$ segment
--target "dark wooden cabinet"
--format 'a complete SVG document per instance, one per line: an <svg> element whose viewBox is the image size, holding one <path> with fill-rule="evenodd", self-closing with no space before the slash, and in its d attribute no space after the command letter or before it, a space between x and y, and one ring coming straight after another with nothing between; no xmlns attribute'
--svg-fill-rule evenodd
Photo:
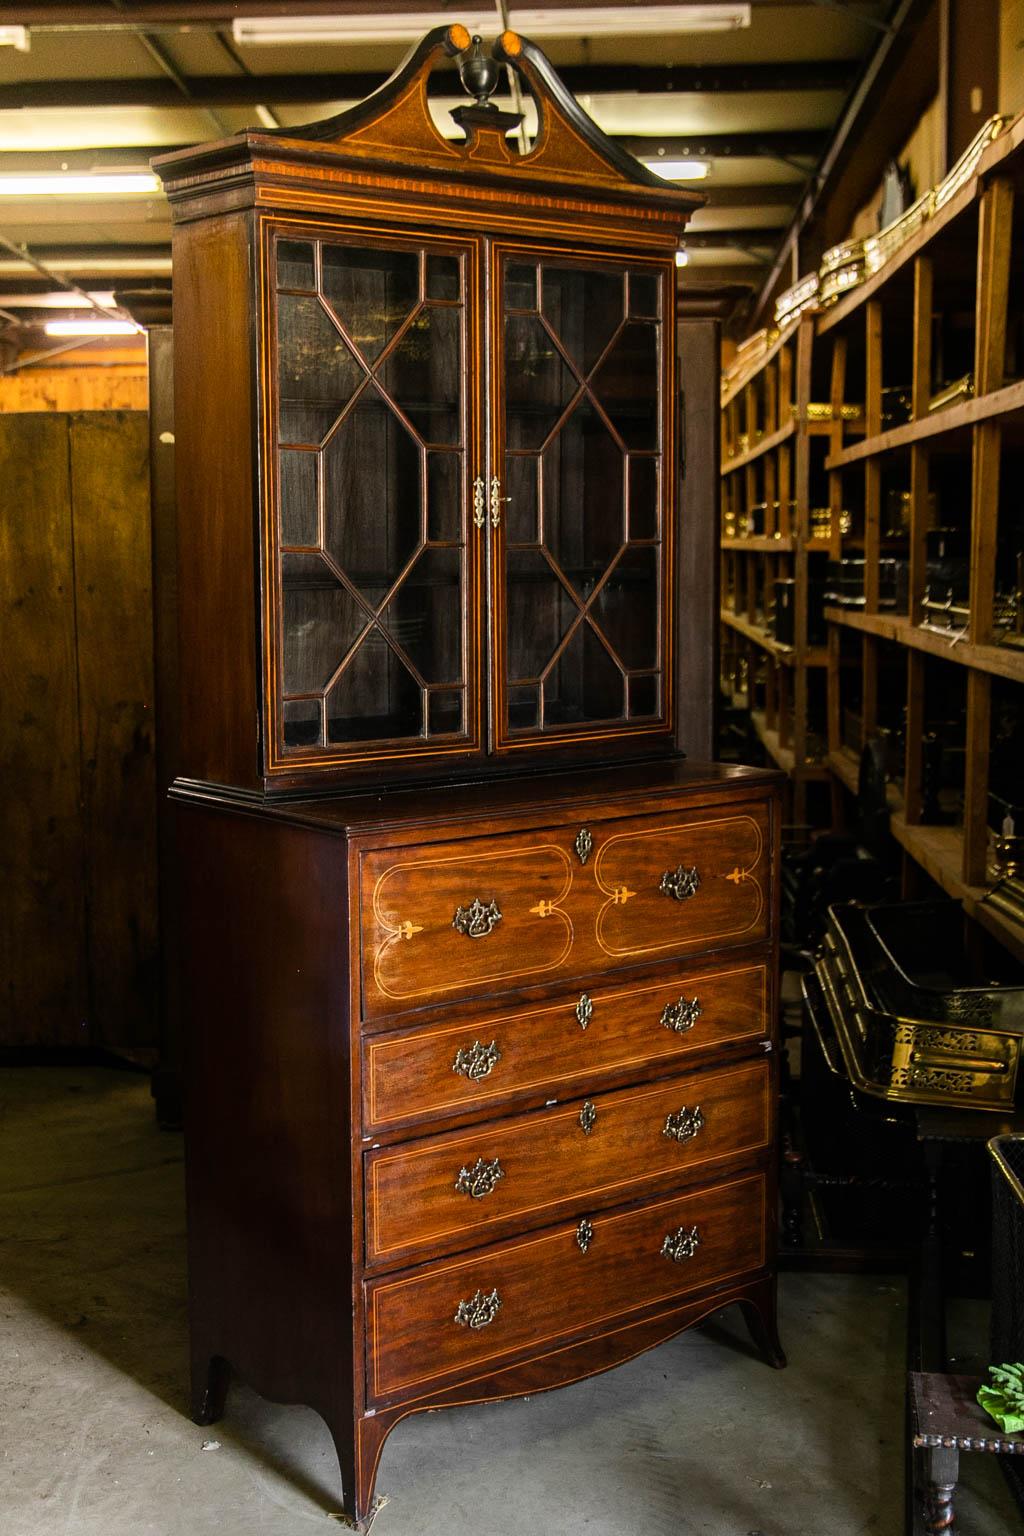
<svg viewBox="0 0 1024 1536"><path fill-rule="evenodd" d="M229 1365L270 1397L315 1405L336 1438L349 1514L366 1518L385 1434L410 1411L549 1388L606 1368L736 1300L774 1363L774 1208L777 775L684 763L676 748L679 606L679 453L674 250L695 196L664 184L601 135L531 44L506 32L494 56L518 71L540 112L537 144L522 156L507 137L517 120L480 100L455 111L464 141L442 138L426 105L426 74L440 56L460 54L467 81L487 74L458 26L431 33L392 80L358 109L302 131L251 133L161 161L174 209L182 772L174 787L186 1089L194 1410L203 1423L222 1412Z"/></svg>

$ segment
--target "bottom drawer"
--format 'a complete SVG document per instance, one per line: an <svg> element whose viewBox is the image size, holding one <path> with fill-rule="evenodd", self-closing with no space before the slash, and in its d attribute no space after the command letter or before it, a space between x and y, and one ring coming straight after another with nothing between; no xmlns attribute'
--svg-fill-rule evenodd
<svg viewBox="0 0 1024 1536"><path fill-rule="evenodd" d="M758 1269L766 1263L766 1181L761 1173L690 1194L666 1198L629 1210L596 1215L525 1238L499 1244L471 1258L435 1264L410 1275L367 1283L368 1351L368 1392L371 1402L421 1395L509 1356L537 1351L555 1339L582 1331L688 1291Z"/></svg>

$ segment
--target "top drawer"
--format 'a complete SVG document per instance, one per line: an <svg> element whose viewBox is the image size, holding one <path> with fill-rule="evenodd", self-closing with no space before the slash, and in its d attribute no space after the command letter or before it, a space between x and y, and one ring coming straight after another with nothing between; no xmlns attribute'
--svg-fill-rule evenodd
<svg viewBox="0 0 1024 1536"><path fill-rule="evenodd" d="M363 1014L370 1017L537 984L565 982L572 977L762 940L769 934L771 861L767 804L759 801L686 812L677 808L657 815L604 820L490 837L363 851L359 875Z"/></svg>

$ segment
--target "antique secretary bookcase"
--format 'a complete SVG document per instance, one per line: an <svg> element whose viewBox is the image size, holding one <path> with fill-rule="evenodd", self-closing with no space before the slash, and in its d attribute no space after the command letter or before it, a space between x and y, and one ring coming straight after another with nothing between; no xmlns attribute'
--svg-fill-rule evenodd
<svg viewBox="0 0 1024 1536"><path fill-rule="evenodd" d="M676 658L679 439L674 252L696 196L663 183L608 140L573 101L538 48L509 32L489 52L454 25L429 34L390 81L361 105L309 129L247 133L158 161L173 207L182 777L175 781L186 1103L194 1416L205 1423L221 1414L231 1368L271 1398L314 1405L334 1434L350 1516L366 1519L385 1435L408 1412L552 1388L612 1366L735 1300L771 1361L782 1363L774 1324L774 1030L778 806L774 774L684 762L673 735L686 658ZM466 95L455 140L439 133L426 100L429 70L457 66ZM520 153L516 117L489 101L507 68L537 109L536 144Z"/></svg>

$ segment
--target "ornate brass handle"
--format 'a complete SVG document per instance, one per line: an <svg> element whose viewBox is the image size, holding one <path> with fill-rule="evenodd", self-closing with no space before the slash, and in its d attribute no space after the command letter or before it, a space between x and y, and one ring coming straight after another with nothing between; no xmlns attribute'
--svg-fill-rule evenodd
<svg viewBox="0 0 1024 1536"><path fill-rule="evenodd" d="M490 486L490 519L492 527L496 528L500 525L501 517L501 502L509 503L512 498L500 495L501 485L500 479L496 476L491 479Z"/></svg>
<svg viewBox="0 0 1024 1536"><path fill-rule="evenodd" d="M699 1105L691 1109L683 1105L679 1111L667 1114L663 1132L664 1136L682 1143L694 1139L704 1127L705 1121L701 1107Z"/></svg>
<svg viewBox="0 0 1024 1536"><path fill-rule="evenodd" d="M484 478L478 476L473 483L473 523L478 528L484 528L486 521L485 501L486 489Z"/></svg>
<svg viewBox="0 0 1024 1536"><path fill-rule="evenodd" d="M676 1263L692 1258L695 1254L700 1242L698 1228L694 1226L689 1229L679 1228L673 1233L666 1234L660 1251L661 1255Z"/></svg>
<svg viewBox="0 0 1024 1536"><path fill-rule="evenodd" d="M576 1242L582 1253L586 1254L594 1236L594 1227L590 1220L585 1217L579 1221L576 1231Z"/></svg>
<svg viewBox="0 0 1024 1536"><path fill-rule="evenodd" d="M592 850L593 844L593 836L586 827L582 827L578 832L574 842L574 850L581 865L585 865Z"/></svg>
<svg viewBox="0 0 1024 1536"><path fill-rule="evenodd" d="M471 1047L460 1047L457 1052L452 1065L453 1072L463 1075L470 1081L479 1081L487 1077L501 1058L501 1053L494 1039L486 1047L475 1039Z"/></svg>
<svg viewBox="0 0 1024 1536"><path fill-rule="evenodd" d="M473 939L487 936L502 918L502 914L495 900L485 903L476 898L468 907L458 906L451 925L459 932Z"/></svg>
<svg viewBox="0 0 1024 1536"><path fill-rule="evenodd" d="M489 1325L494 1321L502 1304L499 1294L495 1288L486 1296L478 1289L470 1300L460 1300L453 1320L459 1324L474 1329L480 1329Z"/></svg>
<svg viewBox="0 0 1024 1536"><path fill-rule="evenodd" d="M579 1116L579 1123L585 1135L590 1135L596 1122L597 1116L597 1109L591 1101L587 1100L582 1107Z"/></svg>
<svg viewBox="0 0 1024 1536"><path fill-rule="evenodd" d="M505 1175L497 1158L488 1162L478 1157L473 1167L462 1166L455 1182L455 1191L469 1195L473 1199L482 1199L493 1191L497 1184Z"/></svg>
<svg viewBox="0 0 1024 1536"><path fill-rule="evenodd" d="M594 1004L588 993L582 992L575 1006L575 1015L582 1030L586 1030L594 1012Z"/></svg>
<svg viewBox="0 0 1024 1536"><path fill-rule="evenodd" d="M662 1012L660 1021L663 1025L677 1033L682 1033L692 1029L702 1010L698 997L688 1000L681 996L677 1001L666 1005Z"/></svg>
<svg viewBox="0 0 1024 1536"><path fill-rule="evenodd" d="M680 865L674 871L668 870L663 873L658 887L659 891L680 902L695 895L701 884L699 870L695 867L687 867Z"/></svg>

